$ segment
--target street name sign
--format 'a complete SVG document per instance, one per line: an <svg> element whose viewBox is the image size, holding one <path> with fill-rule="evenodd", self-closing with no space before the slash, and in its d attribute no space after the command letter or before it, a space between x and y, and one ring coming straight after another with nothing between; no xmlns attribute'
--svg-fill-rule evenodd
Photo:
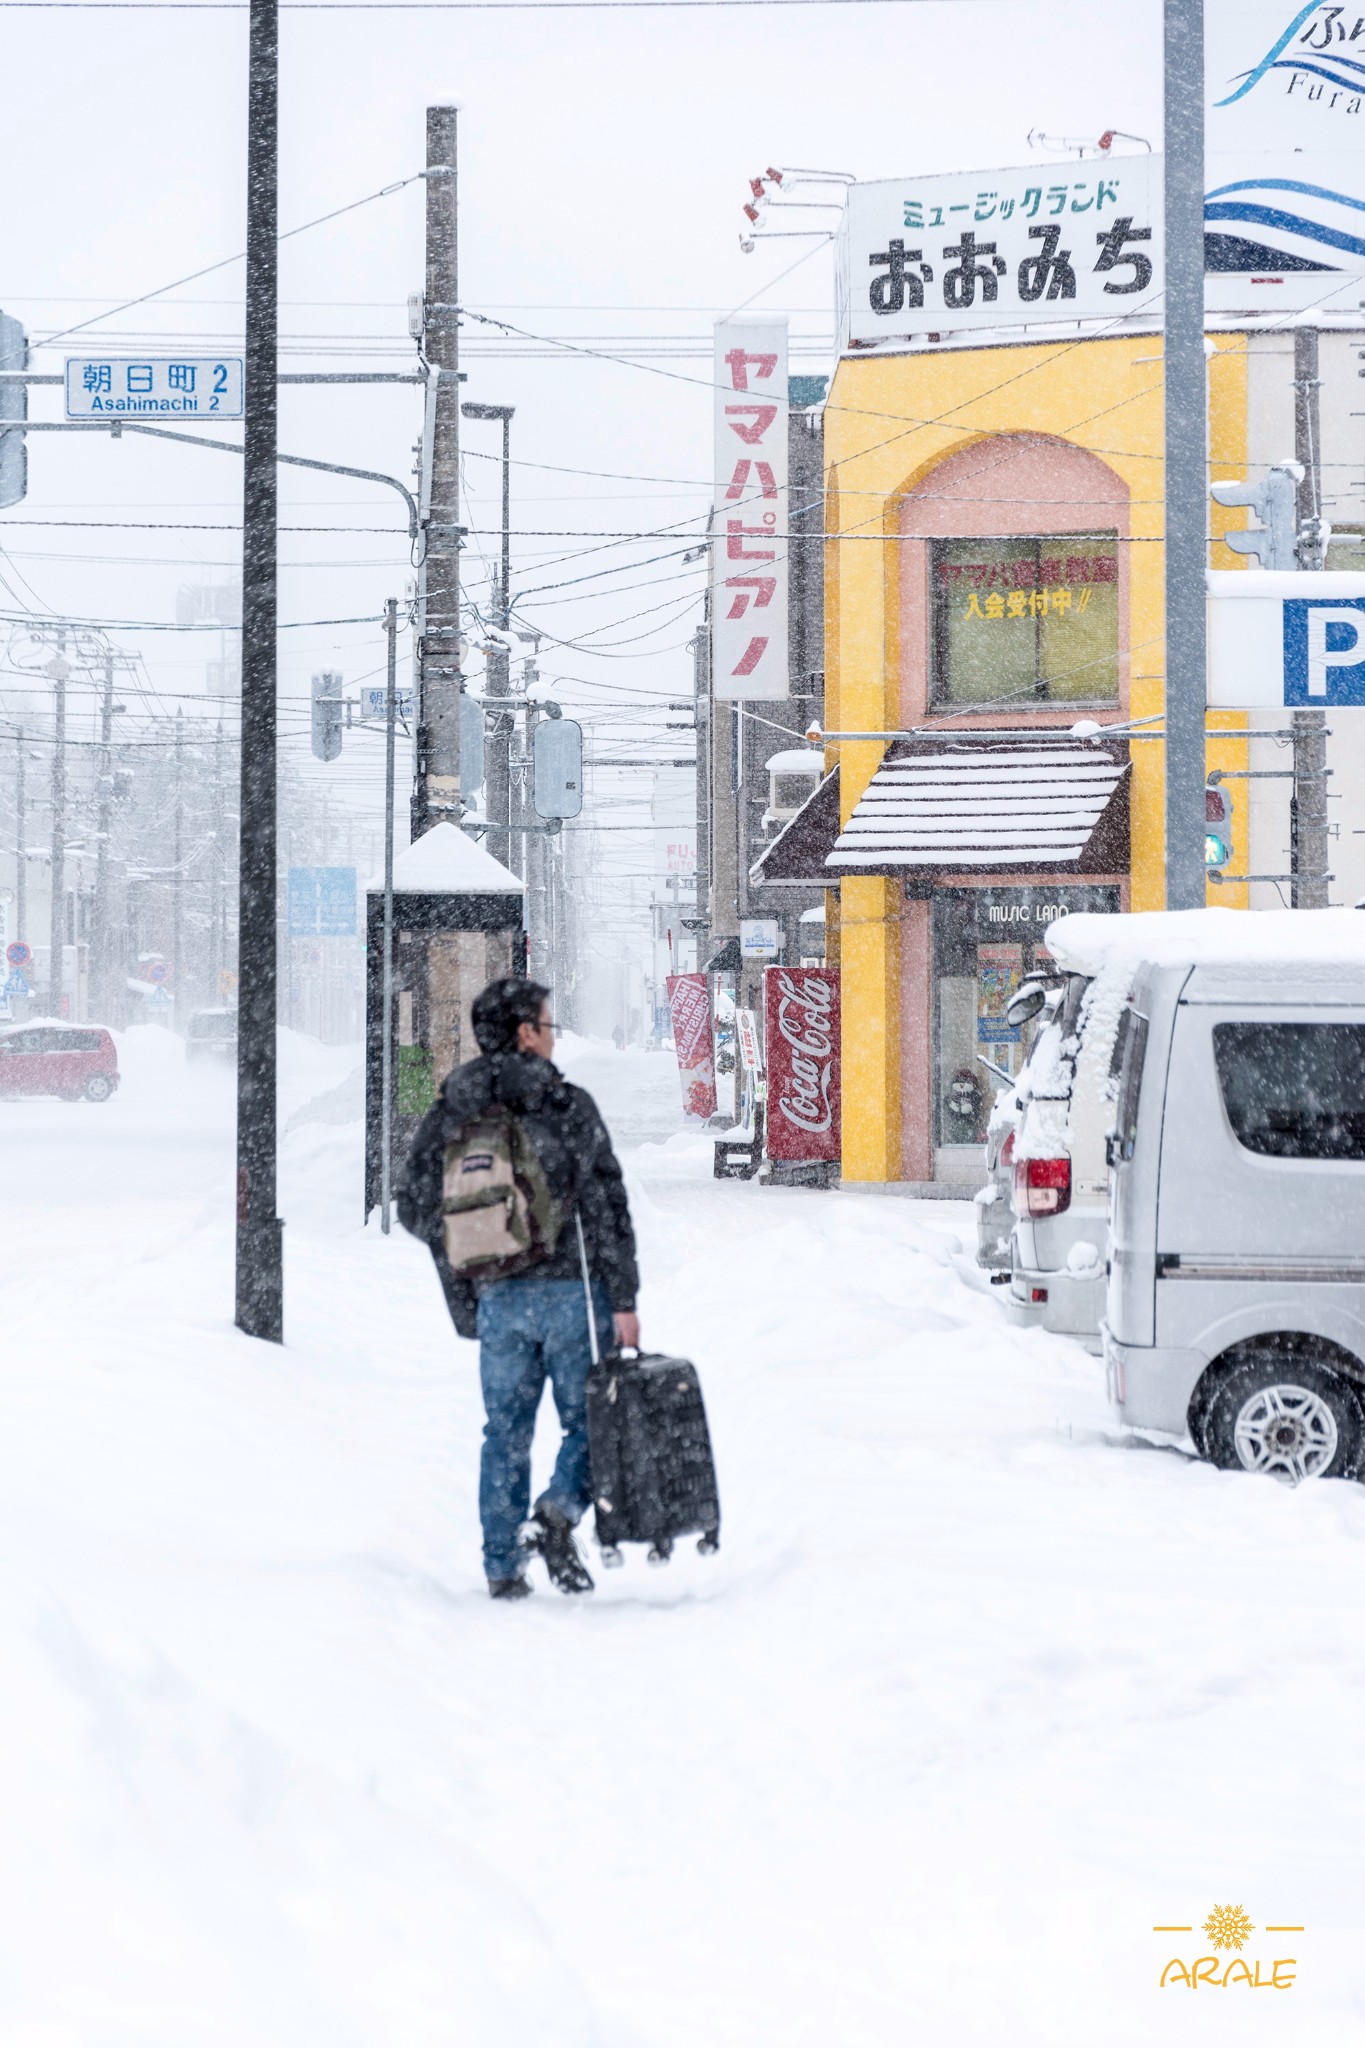
<svg viewBox="0 0 1365 2048"><path fill-rule="evenodd" d="M244 357L121 358L104 356L65 359L65 410L67 419L143 416L242 418L244 410Z"/></svg>
<svg viewBox="0 0 1365 2048"><path fill-rule="evenodd" d="M1355 572L1208 571L1208 705L1218 709L1315 708L1335 710L1365 707L1365 575Z"/></svg>

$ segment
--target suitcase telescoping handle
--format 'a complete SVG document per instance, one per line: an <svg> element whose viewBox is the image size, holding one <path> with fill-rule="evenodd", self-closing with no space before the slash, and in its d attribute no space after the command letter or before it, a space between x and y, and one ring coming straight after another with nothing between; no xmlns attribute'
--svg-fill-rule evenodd
<svg viewBox="0 0 1365 2048"><path fill-rule="evenodd" d="M575 1222L586 1303L591 1358L594 1369L600 1364L600 1352L596 1324L596 1320L581 1212L575 1209Z"/></svg>

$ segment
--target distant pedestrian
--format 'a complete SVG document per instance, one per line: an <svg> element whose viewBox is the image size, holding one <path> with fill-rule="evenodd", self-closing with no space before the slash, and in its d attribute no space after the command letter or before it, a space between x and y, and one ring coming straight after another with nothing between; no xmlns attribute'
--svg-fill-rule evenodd
<svg viewBox="0 0 1365 2048"><path fill-rule="evenodd" d="M623 1051L625 1043L625 1032L619 1021L613 1030L613 1039L618 1052Z"/></svg>
<svg viewBox="0 0 1365 2048"><path fill-rule="evenodd" d="M510 977L490 984L472 1005L472 1026L482 1055L452 1072L416 1134L398 1191L399 1220L430 1245L458 1333L478 1339L485 1416L479 1496L485 1570L492 1598L517 1600L532 1591L524 1567L537 1554L561 1592L593 1590L572 1533L592 1497L586 1418L586 1384L592 1357L582 1259L589 1269L601 1349L639 1345L635 1243L622 1176L606 1127L589 1093L565 1080L551 1061L555 1031L545 987ZM529 1517L531 1449L537 1409L548 1376L563 1435L553 1474Z"/></svg>

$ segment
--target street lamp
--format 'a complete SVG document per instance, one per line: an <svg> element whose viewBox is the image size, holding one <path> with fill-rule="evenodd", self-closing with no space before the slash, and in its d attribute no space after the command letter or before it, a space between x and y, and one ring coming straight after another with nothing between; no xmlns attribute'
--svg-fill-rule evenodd
<svg viewBox="0 0 1365 2048"><path fill-rule="evenodd" d="M487 779L488 849L503 865L510 865L511 843L511 713L498 711L491 722ZM510 424L516 408L465 401L460 410L468 419L502 422L502 538L501 571L495 608L496 623L505 637L510 625ZM491 699L510 696L510 649L505 638L492 641L487 652L487 694Z"/></svg>

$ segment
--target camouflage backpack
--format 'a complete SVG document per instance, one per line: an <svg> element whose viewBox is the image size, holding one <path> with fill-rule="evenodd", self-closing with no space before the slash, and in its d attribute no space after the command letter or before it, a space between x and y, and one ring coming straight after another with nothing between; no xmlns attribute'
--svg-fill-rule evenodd
<svg viewBox="0 0 1365 2048"><path fill-rule="evenodd" d="M443 1152L442 1232L445 1257L454 1272L470 1279L505 1278L537 1265L553 1253L562 1227L562 1211L550 1189L541 1161L519 1118L506 1109L496 1109L466 1125Z"/></svg>

